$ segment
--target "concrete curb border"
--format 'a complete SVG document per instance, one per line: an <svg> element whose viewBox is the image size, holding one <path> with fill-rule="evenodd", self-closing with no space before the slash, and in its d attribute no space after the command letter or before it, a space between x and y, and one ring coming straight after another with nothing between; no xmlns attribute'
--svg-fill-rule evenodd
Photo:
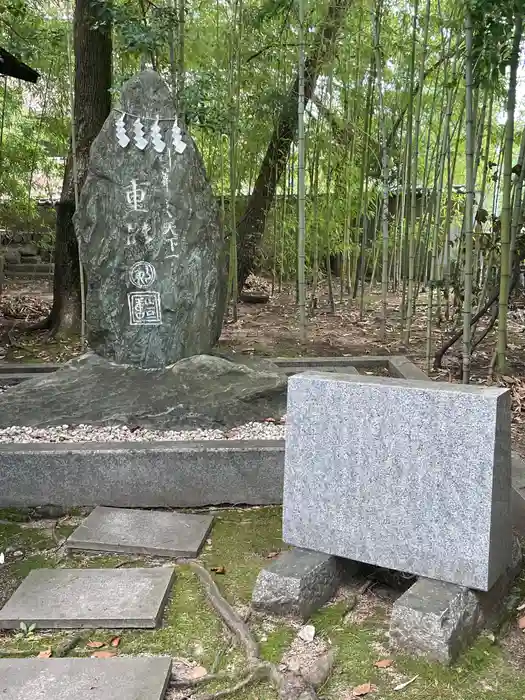
<svg viewBox="0 0 525 700"><path fill-rule="evenodd" d="M18 443L0 445L0 507L28 507L52 505L64 507L104 505L118 507L197 507L232 504L265 505L281 503L284 468L284 441L208 441L153 443ZM276 361L288 375L311 369L345 372L350 366L360 370L388 369L392 376L410 379L428 379L424 373L405 357L393 356L363 356L358 357L308 358L280 358ZM0 365L0 378L10 375L34 377L53 370L44 365L26 366Z"/></svg>

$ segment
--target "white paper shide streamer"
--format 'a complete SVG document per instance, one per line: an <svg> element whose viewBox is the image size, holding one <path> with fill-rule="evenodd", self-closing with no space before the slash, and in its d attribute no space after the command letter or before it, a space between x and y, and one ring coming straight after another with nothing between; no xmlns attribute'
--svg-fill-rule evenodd
<svg viewBox="0 0 525 700"><path fill-rule="evenodd" d="M161 130L159 124L159 118L158 115L151 129L151 142L154 148L157 153L161 153L165 150L166 145L162 138Z"/></svg>
<svg viewBox="0 0 525 700"><path fill-rule="evenodd" d="M137 118L133 124L134 140L135 144L139 150L144 150L148 144L148 142L144 135L144 127L140 119L141 118Z"/></svg>
<svg viewBox="0 0 525 700"><path fill-rule="evenodd" d="M182 154L186 148L187 144L183 142L182 138L182 134L181 130L176 121L175 121L172 128L172 143L177 153Z"/></svg>
<svg viewBox="0 0 525 700"><path fill-rule="evenodd" d="M126 148L130 142L130 138L126 135L125 113L122 113L120 117L116 122L116 132L117 140L119 144L122 148Z"/></svg>

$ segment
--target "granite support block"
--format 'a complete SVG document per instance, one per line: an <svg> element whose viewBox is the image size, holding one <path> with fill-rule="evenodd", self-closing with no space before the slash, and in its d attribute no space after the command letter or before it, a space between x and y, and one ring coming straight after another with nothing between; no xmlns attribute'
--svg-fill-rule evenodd
<svg viewBox="0 0 525 700"><path fill-rule="evenodd" d="M64 507L99 505L119 507L193 507L228 504L268 505L282 503L283 461L283 441L203 441L199 443L130 443L44 444L0 444L0 507L23 507L53 505Z"/></svg>
<svg viewBox="0 0 525 700"><path fill-rule="evenodd" d="M512 564L488 592L476 591L450 583L421 578L404 594L394 604L390 626L390 641L393 648L405 653L412 654L445 664L453 663L459 655L475 638L483 628L498 627L506 610L506 600L515 578L521 570L522 556L519 541L514 540Z"/></svg>
<svg viewBox="0 0 525 700"><path fill-rule="evenodd" d="M290 377L288 388L287 429L284 489L283 539L290 545L481 590L489 590L511 562L512 536L510 513L511 470L510 445L510 395L506 389L454 385L425 381L311 372Z"/></svg>
<svg viewBox="0 0 525 700"><path fill-rule="evenodd" d="M197 556L212 526L213 516L206 514L193 514L131 509L121 509L102 507L96 507L78 528L68 538L66 546L71 552L76 550L136 554L158 556L193 558Z"/></svg>
<svg viewBox="0 0 525 700"><path fill-rule="evenodd" d="M149 700L163 700L170 679L171 657L121 657L112 659L80 658L59 658L41 659L35 658L13 659L0 659L0 697L4 700L77 700L84 698L91 700L135 700L142 698Z"/></svg>
<svg viewBox="0 0 525 700"><path fill-rule="evenodd" d="M288 615L307 619L334 595L344 576L351 573L353 562L342 562L335 557L302 549L292 549L282 553L260 572L253 591L252 600L252 609L279 615Z"/></svg>
<svg viewBox="0 0 525 700"><path fill-rule="evenodd" d="M103 569L33 569L0 611L0 629L19 629L20 623L33 624L39 629L86 629L109 628L153 629L159 625L175 576L175 570L171 567L153 568Z"/></svg>

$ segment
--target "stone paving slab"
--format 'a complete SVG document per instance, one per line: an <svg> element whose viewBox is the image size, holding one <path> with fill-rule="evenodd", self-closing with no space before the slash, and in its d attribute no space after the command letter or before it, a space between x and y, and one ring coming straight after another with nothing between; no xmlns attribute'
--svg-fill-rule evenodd
<svg viewBox="0 0 525 700"><path fill-rule="evenodd" d="M96 507L68 539L67 546L69 550L85 550L160 556L193 558L197 556L212 526L214 516L131 509L122 509L103 507Z"/></svg>
<svg viewBox="0 0 525 700"><path fill-rule="evenodd" d="M18 629L21 622L43 629L111 628L133 628L142 629L155 628L160 622L163 610L175 576L174 567L161 568L103 569L40 569L32 570L0 612L0 629Z"/></svg>
<svg viewBox="0 0 525 700"><path fill-rule="evenodd" d="M125 657L109 659L78 658L40 659L0 659L0 697L4 700L77 700L81 699L98 700L163 700L169 680L171 667L171 658L167 657L137 658Z"/></svg>

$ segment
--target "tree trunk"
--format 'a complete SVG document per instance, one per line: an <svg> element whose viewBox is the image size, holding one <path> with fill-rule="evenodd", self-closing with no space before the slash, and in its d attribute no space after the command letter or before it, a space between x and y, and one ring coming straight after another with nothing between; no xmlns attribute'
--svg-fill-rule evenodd
<svg viewBox="0 0 525 700"><path fill-rule="evenodd" d="M267 216L274 199L278 183L285 169L291 145L295 138L298 126L299 75L297 74L286 96L276 123L252 193L245 212L240 220L237 228L238 236L238 284L241 289L252 269L259 245L264 232ZM304 102L306 106L313 94L320 70L332 51L339 31L343 23L346 13L352 4L352 0L331 0L325 19L313 46L312 51L305 62Z"/></svg>
<svg viewBox="0 0 525 700"><path fill-rule="evenodd" d="M111 109L112 53L111 28L106 25L94 26L97 20L97 4L92 0L76 0L74 20L74 44L75 64L73 122L74 126L74 136L67 159L60 202L57 205L54 282L53 289L53 304L48 323L49 328L54 332L65 333L79 332L81 311L80 272L77 241L72 221L77 197L84 183L88 168L90 147L103 125ZM77 153L73 159L73 142Z"/></svg>

